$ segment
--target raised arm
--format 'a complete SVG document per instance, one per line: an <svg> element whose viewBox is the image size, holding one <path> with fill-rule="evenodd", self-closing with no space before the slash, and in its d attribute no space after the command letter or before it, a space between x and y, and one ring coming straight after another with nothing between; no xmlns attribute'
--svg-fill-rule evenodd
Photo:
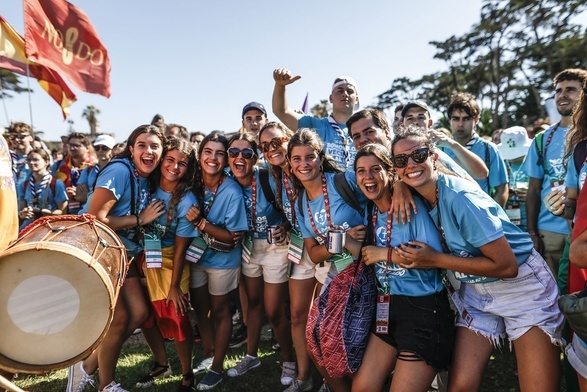
<svg viewBox="0 0 587 392"><path fill-rule="evenodd" d="M290 129L294 131L298 129L298 120L301 116L288 106L286 96L286 86L296 81L302 77L300 76L292 76L291 71L284 68L274 69L273 76L275 83L272 100L272 107L273 113L277 116L280 121Z"/></svg>

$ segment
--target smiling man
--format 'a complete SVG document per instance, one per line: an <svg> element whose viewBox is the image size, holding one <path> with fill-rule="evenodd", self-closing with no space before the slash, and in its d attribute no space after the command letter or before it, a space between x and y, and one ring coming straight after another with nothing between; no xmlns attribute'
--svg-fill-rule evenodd
<svg viewBox="0 0 587 392"><path fill-rule="evenodd" d="M358 107L359 101L357 84L351 77L341 76L335 79L329 99L332 106L332 112L328 118L319 118L307 115L303 115L288 106L286 98L286 86L298 80L301 76L292 76L291 71L284 68L275 69L273 75L275 83L272 101L273 112L287 127L294 131L300 128L314 128L323 141L325 153L333 157L341 168L345 170L353 170L353 166L356 150L348 133L346 123Z"/></svg>
<svg viewBox="0 0 587 392"><path fill-rule="evenodd" d="M544 131L541 137L535 137L529 150L523 170L530 177L526 201L527 223L527 230L533 240L535 249L543 255L554 275L557 276L559 263L563 251L565 239L569 232L568 222L562 217L553 215L541 201L554 189L558 187L563 189L566 170L563 159L566 134L572 125L572 113L581 91L584 82L587 78L587 71L580 69L567 69L554 76L555 99L556 107L561 116L560 122L554 124Z"/></svg>

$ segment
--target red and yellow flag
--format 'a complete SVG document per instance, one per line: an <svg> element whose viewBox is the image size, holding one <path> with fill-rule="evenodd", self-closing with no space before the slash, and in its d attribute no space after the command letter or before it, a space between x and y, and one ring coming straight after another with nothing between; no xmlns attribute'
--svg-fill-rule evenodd
<svg viewBox="0 0 587 392"><path fill-rule="evenodd" d="M24 0L26 52L28 58L58 71L70 80L75 86L84 91L99 94L106 97L110 97L110 62L107 51L85 13L65 0Z"/></svg>
<svg viewBox="0 0 587 392"><path fill-rule="evenodd" d="M32 61L27 61L25 53L25 45L24 40L0 15L0 68L4 68L21 75L34 77L45 91L61 106L64 119L69 113L68 107L76 100L76 96L58 73L51 69ZM27 74L27 64L29 72Z"/></svg>

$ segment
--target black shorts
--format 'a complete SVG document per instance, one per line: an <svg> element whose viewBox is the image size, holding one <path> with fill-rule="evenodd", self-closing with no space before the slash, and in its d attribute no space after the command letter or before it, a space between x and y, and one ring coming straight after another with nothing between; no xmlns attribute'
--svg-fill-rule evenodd
<svg viewBox="0 0 587 392"><path fill-rule="evenodd" d="M450 364L454 342L455 316L450 306L446 290L427 296L413 297L393 294L390 298L390 322L388 334L375 334L375 335L398 350L398 359L402 359L401 353L412 353L439 372L447 370Z"/></svg>

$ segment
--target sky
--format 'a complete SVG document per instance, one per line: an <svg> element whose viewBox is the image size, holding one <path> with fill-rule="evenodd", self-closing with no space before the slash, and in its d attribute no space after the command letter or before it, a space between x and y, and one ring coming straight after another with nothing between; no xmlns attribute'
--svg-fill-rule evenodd
<svg viewBox="0 0 587 392"><path fill-rule="evenodd" d="M137 126L149 123L155 114L162 114L166 122L184 125L190 132L219 130L234 132L240 128L242 108L250 101L259 101L267 107L269 120L277 120L271 111L271 98L274 85L272 75L274 69L284 67L303 77L286 89L289 106L300 109L307 93L310 107L328 98L334 78L343 75L353 76L358 85L360 102L363 107L376 102L376 96L390 88L392 80L401 77L416 78L445 68L442 61L433 59L435 52L429 41L443 41L451 36L466 33L479 21L481 0L426 0L410 1L372 0L361 2L338 0L299 1L259 0L248 2L234 0L214 1L167 0L71 0L87 14L108 51L112 66L110 98L83 92L70 85L78 99L70 108L74 130L89 134L89 124L80 115L89 104L99 108L99 132L114 133L117 142L123 141ZM43 139L53 141L67 133L70 125L63 120L60 108L38 85L34 79L29 79L34 129L44 132ZM31 122L28 94L20 94L4 101L7 113L0 107L0 127L13 121ZM0 14L20 33L24 35L23 0L3 0ZM21 76L21 84L27 87L27 78Z"/></svg>

